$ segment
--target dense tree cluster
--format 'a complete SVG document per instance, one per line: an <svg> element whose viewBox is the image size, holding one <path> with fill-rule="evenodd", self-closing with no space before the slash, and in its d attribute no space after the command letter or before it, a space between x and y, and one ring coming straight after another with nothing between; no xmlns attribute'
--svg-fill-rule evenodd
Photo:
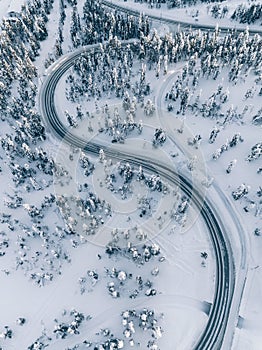
<svg viewBox="0 0 262 350"><path fill-rule="evenodd" d="M251 150L250 154L249 154L247 159L248 161L252 161L260 158L262 154L262 142L260 142L256 144L251 148Z"/></svg>
<svg viewBox="0 0 262 350"><path fill-rule="evenodd" d="M110 257L120 256L126 258L130 260L134 263L142 266L148 262L156 256L160 255L161 251L160 247L156 244L154 243L150 245L146 244L142 246L133 246L132 244L128 244L126 247L122 248L116 243L114 242L109 243L106 248L106 253Z"/></svg>
<svg viewBox="0 0 262 350"><path fill-rule="evenodd" d="M151 275L154 279L149 279L147 272L147 265L151 262L157 263L161 257L160 247L156 244L144 244L141 246L133 246L130 242L124 243L124 247L120 247L120 234L119 230L115 229L112 232L113 237L112 242L106 246L106 253L108 258L117 261L117 257L121 257L123 259L134 262L134 266L130 266L129 270L123 269L116 266L108 268L105 268L106 276L106 288L109 294L113 298L124 298L129 297L131 300L143 295L150 297L154 296L158 293L155 288L155 277L159 274L159 269L158 267L151 270ZM131 229L129 229L125 236L131 235ZM137 268L139 265L139 275ZM144 239L147 237L144 234Z"/></svg>
<svg viewBox="0 0 262 350"><path fill-rule="evenodd" d="M217 18L224 18L228 13L228 8L225 4L225 6L221 6L220 4L216 4L212 6L210 12L212 16L212 17Z"/></svg>
<svg viewBox="0 0 262 350"><path fill-rule="evenodd" d="M83 341L72 346L65 348L68 350L83 350L89 348L95 350L111 350L123 349L128 346L135 347L133 346L139 347L143 344L144 348L151 350L159 350L158 341L163 336L163 329L161 325L162 314L159 314L152 309L146 308L141 308L139 309L124 309L118 316L120 327L121 335L115 336L119 333L116 329L116 332L109 328L102 328L94 335L89 334L85 336ZM84 328L88 326L86 323L91 321L92 317L74 309L72 310L64 310L62 314L62 319L54 319L55 326L52 333L55 333L57 338L64 339L79 334L83 334ZM50 345L54 339L52 334L45 329L40 337L27 348L27 350L42 350ZM145 337L141 343L141 334Z"/></svg>
<svg viewBox="0 0 262 350"><path fill-rule="evenodd" d="M234 200L237 200L243 197L248 194L249 190L250 187L245 184L241 184L236 190L232 192L232 198L233 196Z"/></svg>
<svg viewBox="0 0 262 350"><path fill-rule="evenodd" d="M217 160L223 153L227 151L231 148L235 146L239 143L244 141L240 134L241 133L236 133L238 134L234 134L231 140L229 142L228 140L219 148L214 152L212 156L214 160Z"/></svg>
<svg viewBox="0 0 262 350"><path fill-rule="evenodd" d="M87 188L87 191L82 191L81 196L76 195L72 196L64 195L57 195L57 201L56 203L64 220L67 234L74 237L72 244L75 248L77 246L83 237L82 234L89 235L94 235L107 218L111 216L111 207L105 200L101 200L97 195L92 192Z"/></svg>
<svg viewBox="0 0 262 350"><path fill-rule="evenodd" d="M80 18L77 5L73 4L71 20L70 32L72 43L75 48L81 45L86 45L106 41L115 36L122 40L131 39L129 38L139 37L140 33L148 36L149 30L149 21L147 17L142 14L139 18L116 11L110 11L99 2L101 1L86 0L83 7L83 14ZM58 46L60 41L62 40L58 39ZM61 8L62 9L64 5L62 3Z"/></svg>
<svg viewBox="0 0 262 350"><path fill-rule="evenodd" d="M248 31L238 34L232 32L220 38L218 28L214 33L200 31L178 32L173 35L167 34L161 38L155 31L147 36L141 35L139 43L125 46L120 44L116 38L107 46L103 46L100 52L90 52L79 59L74 68L77 76L70 74L67 80L70 85L68 92L68 98L75 100L79 97L85 95L91 97L100 98L103 92L113 91L116 97L124 97L127 90L131 92L139 99L148 93L148 84L146 80L146 71L154 69L157 78L162 68L164 75L169 64L184 60L188 61L184 68L181 81L177 82L173 93L168 96L181 99L180 112L184 113L189 103L190 90L187 82L191 76L193 88L197 85L200 76L216 79L224 66L230 67L229 76L229 81L237 83L241 75L252 68L255 72L260 69L261 59L261 38L257 35L250 37ZM130 79L131 68L135 60L141 61L140 79L134 83ZM226 100L226 93L221 90L216 94L223 104ZM209 102L216 108L213 97ZM197 68L198 59L200 59L201 67Z"/></svg>
<svg viewBox="0 0 262 350"><path fill-rule="evenodd" d="M130 88L131 70L134 55L130 45L121 45L120 41L115 39L105 46L101 46L101 50L97 52L88 52L80 57L74 64L74 74L69 74L66 81L70 84L70 88L67 91L67 98L73 101L77 101L82 96L88 97L101 98L103 92L115 91L116 97L121 97L124 95L125 89Z"/></svg>
<svg viewBox="0 0 262 350"><path fill-rule="evenodd" d="M35 175L37 170L41 170L43 174L49 175L53 175L54 166L54 162L52 158L41 148L33 148L32 141L26 137L17 129L15 136L8 134L0 138L2 148L5 150L6 154L11 160L9 165L12 172L12 178L15 184L17 185L25 183L29 184L29 190L33 188L34 189L38 189L36 183ZM36 134L34 139L36 142L38 134ZM30 183L26 180L30 180ZM42 123L41 126L42 129Z"/></svg>
<svg viewBox="0 0 262 350"><path fill-rule="evenodd" d="M261 58L256 56L261 54L261 40L259 36L249 37L248 30L238 35L232 33L227 35L222 39L217 37L217 31L214 32L212 37L205 41L205 51L199 50L200 55L196 53L188 57L188 62L184 65L181 75L177 77L172 87L166 94L165 99L167 103L168 112L174 110L174 101L178 106L177 114L181 113L184 114L187 109L191 109L194 114L199 114L204 117L221 118L223 124L233 120L241 120L250 108L247 104L242 111L237 111L237 107L230 106L225 112L222 107L228 101L229 95L229 90L224 88L221 84L218 85L217 90L210 95L205 101L200 102L201 91L192 98L199 83L199 78L204 77L207 79L217 79L223 68L228 67L228 81L235 85L242 80L244 81L243 75L247 76L251 70L258 76L260 72ZM254 97L257 90L257 85L260 85L260 80L256 79L254 84L251 88L247 90L244 96L244 100ZM260 110L253 118L253 123L259 125L260 115ZM243 46L248 49L243 52ZM200 67L198 62L200 57Z"/></svg>
<svg viewBox="0 0 262 350"><path fill-rule="evenodd" d="M3 19L0 36L0 48L2 63L0 70L0 110L2 121L7 121L6 134L1 133L0 138L1 146L6 156L6 162L10 169L11 177L14 183L19 189L14 191L14 196L7 193L4 202L5 207L10 210L19 208L26 213L27 224L23 223L9 215L2 213L1 222L6 223L9 230L19 232L15 241L15 235L10 241L1 236L0 254L5 255L6 248L12 244L16 243L14 265L16 269L22 269L38 286L42 286L51 281L55 275L60 274L61 262L70 260L61 241L62 237L67 237L67 233L61 228L53 231L52 224L49 226L43 225L39 222L53 210L52 206L55 204L55 197L51 194L41 193L38 204L26 203L22 195L26 192L43 190L49 186L52 181L52 176L57 169L53 159L43 148L43 142L46 138L45 129L36 108L37 102L37 70L33 62L39 54L40 42L47 37L47 25L48 17L52 8L53 0L29 0L22 7L20 13L11 13L9 17ZM41 342L37 342L32 348L41 348Z"/></svg>
<svg viewBox="0 0 262 350"><path fill-rule="evenodd" d="M79 312L75 310L71 310L69 314L70 318L71 319L67 322L60 323L58 322L53 332L56 334L56 337L61 337L59 338L64 339L69 335L76 334L80 333L78 329L82 323L85 319L85 318L84 314Z"/></svg>
<svg viewBox="0 0 262 350"><path fill-rule="evenodd" d="M24 101L29 97L31 93L35 94L35 87L33 81L37 73L36 68L33 64L35 57L39 55L40 46L39 41L44 40L47 36L46 24L48 20L47 16L52 6L53 0L47 0L42 2L38 0L32 0L23 5L19 14L14 13L12 17L4 18L1 26L0 41L1 62L0 73L0 113L6 112L7 108L8 100L11 94L12 88L12 82L17 81L20 85L21 93L23 93Z"/></svg>
<svg viewBox="0 0 262 350"><path fill-rule="evenodd" d="M1 95L0 107L2 118L6 118L7 122L12 126L13 132L1 137L1 144L7 155L12 161L10 165L14 181L16 185L24 183L26 178L30 179L31 185L36 183L34 176L37 168L41 170L46 174L52 175L53 162L43 150L35 147L38 141L45 141L45 130L41 120L41 116L35 110L37 91L37 70L33 63L37 55L39 55L40 41L44 40L47 36L47 31L46 26L53 1L49 0L42 1L36 0L32 0L23 5L20 13L15 13L7 19L3 19L0 36L0 45L2 64L0 68L0 89L2 89ZM25 158L27 158L28 163L25 163ZM32 188L37 187L33 185Z"/></svg>
<svg viewBox="0 0 262 350"><path fill-rule="evenodd" d="M141 165L138 170L129 164L131 163L122 161L117 164L117 168L110 170L107 168L106 178L105 179L106 187L115 194L119 194L123 200L124 199L128 198L132 193L134 185L134 181L140 181L141 184L145 184L152 192L159 192L165 194L167 193L167 187L162 180L159 175L153 174L145 174ZM150 199L142 197L139 201L140 217L147 216L151 213L151 208Z"/></svg>
<svg viewBox="0 0 262 350"><path fill-rule="evenodd" d="M84 169L83 171L85 176L88 176L92 174L95 168L94 164L93 164L84 152L81 152L80 159L80 166Z"/></svg>
<svg viewBox="0 0 262 350"><path fill-rule="evenodd" d="M262 4L257 3L257 4L254 3L249 6L243 5L245 4L240 4L233 13L231 17L231 19L238 21L241 23L245 23L250 24L257 23L262 26Z"/></svg>

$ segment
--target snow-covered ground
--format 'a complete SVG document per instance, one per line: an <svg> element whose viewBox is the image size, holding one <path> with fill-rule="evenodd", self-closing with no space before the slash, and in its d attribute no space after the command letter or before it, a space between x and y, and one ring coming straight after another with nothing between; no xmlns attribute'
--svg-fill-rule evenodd
<svg viewBox="0 0 262 350"><path fill-rule="evenodd" d="M21 7L24 3L24 0L0 0L0 18L2 19L3 16L7 16L9 12L13 11L18 12L20 12Z"/></svg>
<svg viewBox="0 0 262 350"><path fill-rule="evenodd" d="M154 309L164 333L157 343L161 349L191 349L203 330L208 318L208 310L214 294L215 259L208 232L196 208L190 206L186 228L180 221L171 220L170 213L177 208L183 195L178 188L168 183L166 193L153 192L142 181L132 180L126 199L118 188L123 185L117 160L88 158L96 166L89 176L84 175L81 166L81 153L48 134L45 147L63 169L63 175L57 172L49 186L42 191L26 192L23 186L17 193L23 197L23 206L15 210L6 207L6 202L11 201L9 194L14 195L15 188L10 176L7 158L1 147L1 185L0 222L1 245L9 244L5 255L1 257L0 288L0 333L8 326L13 332L13 339L0 339L0 346L5 350L27 349L39 336L53 350L72 349L86 339L99 342L104 337L99 333L101 329L108 328L117 337L122 338L121 312L126 309ZM253 117L262 106L257 85L253 97L245 98L246 91L254 86L254 74L249 72L241 82L228 82L228 68L223 69L217 80L201 77L196 88L190 96L190 104L200 94L200 103L204 103L220 85L229 93L229 99L223 106L223 112L236 107L240 114L248 103L248 112L241 118L236 118L229 123L203 117L188 111L182 116L176 113L179 107L178 102L172 102L174 109L168 113L165 97L182 71L184 64L170 64L166 76L162 72L156 79L155 70L146 71L146 80L150 81L151 91L149 98L155 103L156 111L150 116L145 115L143 106L137 105L135 121L143 120L143 131L141 135L135 131L130 134L123 145L112 144L110 135L97 131L106 121L105 104L117 106L123 119L127 117L119 98L104 96L95 104L93 99L83 99L78 103L72 103L66 96L69 85L66 81L68 71L59 82L55 96L56 107L64 124L69 125L64 112L76 115L76 107L80 102L83 112L91 111L91 117L83 117L76 128L68 127L73 132L87 141L93 138L100 143L111 144L112 148L144 153L145 157L158 159L189 174L190 161L199 160L201 173L193 173L199 183L204 179L214 178L214 183L229 199L245 231L245 237L231 237L235 249L240 249L241 241L247 240L248 272L244 292L239 311L240 318L235 333L232 350L261 350L261 333L262 308L260 303L262 283L261 237L254 234L254 228L261 228L261 203L255 194L261 184L261 175L256 172L262 160L246 161L253 145L261 140L261 126L256 126L251 123ZM78 217L79 240L62 236L63 216L68 223L70 218L65 216L67 204L75 209L75 202L87 192L93 192L112 206L112 216L101 216L101 224L95 235L84 236L86 216ZM144 245L158 244L161 252L139 266L124 256L111 257L104 249L111 240L126 248L126 234L141 250ZM45 62L49 55L53 55L59 20L59 2L55 1L48 25L49 36L41 45L40 55L35 61L39 74L39 87L46 74ZM66 320L70 313L62 311L73 309L81 312L86 316L90 315L79 328L80 334L70 336L65 340L54 337L53 329ZM40 208L44 197L51 194L70 199L59 208L54 205L45 210L45 217L38 222L27 215L27 203ZM190 21L195 10L199 10L198 23L216 24L217 21L208 16L204 6L197 6L193 9L161 10L161 15ZM48 261L55 264L53 280L41 287L32 281L32 273L44 271ZM215 161L212 156L218 148L239 132L244 141L229 149ZM71 15L71 7L67 5L64 31L67 35L62 47L65 53L73 50L69 35ZM155 148L151 145L155 130L161 126L170 136L163 146ZM4 17L10 11L18 11L23 1L0 1L0 18ZM251 186L249 194L238 201L234 201L231 194L242 182ZM146 341L152 338L151 334L137 332L136 342L141 341L140 349L146 349ZM150 201L150 214L140 216L139 204L145 199ZM113 281L119 287L120 298L113 298L108 286ZM49 225L54 241L47 244L44 238L44 225ZM130 1L115 1L124 5L151 11L145 6ZM141 67L136 61L133 70L132 82L138 81ZM197 148L186 141L198 134L203 138ZM212 145L209 141L210 132L216 126L220 131L216 140ZM21 240L28 229L34 231L42 238L27 237L26 241ZM237 162L231 173L225 173L229 163L236 158ZM22 251L27 251L27 259L19 266L17 258L23 258ZM158 294L148 297L145 293L153 286ZM110 185L105 180L110 173L117 181ZM3 213L12 215L11 227L5 220ZM4 121L1 136L11 131ZM227 1L228 6L233 9L240 1ZM26 320L25 325L19 325L17 319L23 316ZM213 190L203 186L207 196L211 196ZM129 298L135 289L139 289L137 298ZM120 271L130 275L121 282ZM228 213L221 211L221 216L229 222ZM227 26L230 20L222 19L219 23ZM45 187L40 174L36 180ZM92 277L94 272L98 274L98 281ZM137 287L141 276L141 290ZM3 243L6 237L7 233L8 243ZM182 134L177 130L184 127ZM79 0L79 12L82 4ZM221 203L216 210L221 210Z"/></svg>

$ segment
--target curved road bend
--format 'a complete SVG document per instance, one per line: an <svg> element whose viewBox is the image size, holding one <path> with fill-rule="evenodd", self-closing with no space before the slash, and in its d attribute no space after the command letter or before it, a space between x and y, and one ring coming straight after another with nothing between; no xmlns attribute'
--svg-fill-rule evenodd
<svg viewBox="0 0 262 350"><path fill-rule="evenodd" d="M120 146L118 151L112 149L108 146L100 145L94 142L87 143L84 139L75 135L62 123L56 110L54 97L56 88L59 81L65 72L72 67L76 59L89 50L99 50L101 46L98 44L82 48L74 52L61 57L50 69L42 85L40 96L40 107L41 113L52 132L61 140L86 152L97 155L100 149L103 148L107 156L114 158L126 160L137 165L141 165L150 172L157 172L165 179L179 186L191 199L194 204L199 210L209 230L216 260L215 292L206 327L194 346L194 350L221 349L223 345L223 341L231 311L231 303L234 295L235 287L235 280L234 261L233 256L224 225L218 214L207 197L204 199L198 188L192 188L191 182L184 176L167 167L164 163L129 152L122 152ZM122 45L133 43L134 41L124 41Z"/></svg>
<svg viewBox="0 0 262 350"><path fill-rule="evenodd" d="M176 25L185 30L186 29L194 29L209 30L213 30L217 27L214 25L210 25L192 22L187 22L164 17L151 14L147 12L148 13L144 12L146 16L153 21L157 21L163 23L165 23L171 25ZM111 2L107 0L100 0L103 5L118 11L125 12L136 17L138 17L141 15L141 11L135 10L128 7L119 5ZM245 31L245 28L241 28L236 26L228 27L223 26L219 27L219 29L221 33L227 33L230 31L238 32L239 33ZM256 34L262 34L262 30L259 30L249 29L249 34L253 35Z"/></svg>

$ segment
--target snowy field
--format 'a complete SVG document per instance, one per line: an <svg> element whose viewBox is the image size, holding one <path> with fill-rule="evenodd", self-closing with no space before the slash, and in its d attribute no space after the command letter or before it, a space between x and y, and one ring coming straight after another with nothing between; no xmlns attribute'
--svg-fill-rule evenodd
<svg viewBox="0 0 262 350"><path fill-rule="evenodd" d="M260 350L262 342L262 308L261 235L262 197L261 124L262 68L258 50L248 68L244 60L245 48L258 46L259 36L250 45L248 32L242 33L243 50L232 40L228 56L238 53L238 58L227 64L221 51L216 52L220 60L200 52L189 57L179 53L179 47L168 48L176 33L168 34L168 26L159 23L154 30L144 17L138 24L131 18L124 39L140 24L144 37L140 45L118 48L117 40L96 55L88 50L61 76L54 92L54 105L63 124L75 137L101 144L99 156L90 155L58 139L42 117L41 100L42 84L58 66L56 60L86 45L111 38L121 29L107 29L116 22L111 12L90 1L77 0L77 6L72 6L73 1L29 1L37 4L31 12L32 19L23 26L25 45L11 50L12 36L5 33L1 38L3 62L0 78L1 99L0 164L1 197L0 210L0 350L31 350L122 349L193 349L206 326L216 287L216 258L211 238L200 211L177 185L131 162L107 156L103 151L103 147L152 159L190 178L204 197L208 198L226 229L235 261L236 293L239 303L233 302L235 319L230 320L228 340L223 349ZM115 0L114 3L164 17L213 25L247 27L227 18L215 19L211 17L207 5L199 4L189 8L169 9L163 4L160 10L144 4ZM20 12L23 1L0 1L0 18L7 18L10 11ZM92 31L95 10L101 17L105 10L105 21L97 22L105 32ZM229 15L243 0L221 2L229 7ZM165 52L156 59L154 55L165 40L168 44ZM195 44L185 40L184 46L189 52ZM259 143L257 154L251 159L252 147ZM204 45L210 38L194 36ZM219 42L218 32L213 32L213 43ZM252 24L249 28L261 30L261 24ZM5 106L5 90L11 89ZM17 26L12 21L6 32ZM12 57L9 68L6 57ZM34 36L29 34L32 23ZM167 60L168 55L179 58ZM233 196L238 190L239 198Z"/></svg>
<svg viewBox="0 0 262 350"><path fill-rule="evenodd" d="M19 12L21 8L21 7L24 2L23 0L1 0L0 3L0 17L7 16L8 12L15 11Z"/></svg>

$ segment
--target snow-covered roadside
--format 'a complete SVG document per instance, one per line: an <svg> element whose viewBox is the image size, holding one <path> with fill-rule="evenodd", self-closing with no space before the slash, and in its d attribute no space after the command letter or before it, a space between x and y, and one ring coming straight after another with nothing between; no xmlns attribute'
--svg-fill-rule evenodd
<svg viewBox="0 0 262 350"><path fill-rule="evenodd" d="M129 0L125 1L121 0L113 0L110 2L118 5L138 11L140 11L145 14L158 16L161 18L166 18L188 23L197 24L210 25L215 27L217 26L232 28L230 29L239 28L246 29L247 25L239 23L230 19L230 15L234 12L238 5L244 2L241 0L236 0L224 1L220 3L222 7L227 6L229 11L228 12L229 17L221 18L217 19L212 17L209 11L213 3L205 5L206 4L197 4L194 6L182 8L167 9L166 4L162 4L161 9L152 8L145 3L134 2L134 0ZM252 24L247 27L261 31L261 26L258 24ZM196 13L198 14L196 17Z"/></svg>
<svg viewBox="0 0 262 350"><path fill-rule="evenodd" d="M0 0L0 19L1 21L3 17L7 16L9 12L13 11L16 12L20 12L21 6L24 4L25 0Z"/></svg>
<svg viewBox="0 0 262 350"><path fill-rule="evenodd" d="M166 301L165 294L171 301L174 294L174 300L180 296L189 296L194 299L211 302L212 298L211 287L213 283L213 278L212 267L209 265L212 258L212 250L203 242L201 237L203 233L207 234L204 226L198 221L196 225L189 231L185 234L174 233L169 236L163 233L152 240L157 243L162 247L169 265L164 271L169 275L169 267L172 271L173 278L162 275L163 281L158 285L165 285L165 280L174 281L161 291L161 295ZM180 311L180 307L175 303L172 307L170 303L163 309L160 303L156 300L159 309L166 315L164 324L167 329L166 336L161 342L166 349L175 343L183 349L190 348L190 343L196 341L198 331L196 327L195 318L199 319L197 323L200 329L204 324L203 314L186 308ZM116 221L110 222L103 229L102 236L107 238L114 226L126 228L126 216L131 216L129 212L124 215L117 217ZM197 262L194 257L200 256L201 251L208 251L209 260L207 265L209 277L204 281L203 268ZM137 140L131 138L126 141L125 145L120 145L120 149L124 146L127 151L130 148L133 152L142 148L144 141L139 144ZM104 178L103 168L97 164L96 169L93 175L93 183ZM174 335L169 327L175 323L168 323L178 316L180 320L179 327ZM66 169L71 172L71 175L74 181L76 164L74 164L68 160ZM89 238L99 245L104 242L99 232L98 232L95 238ZM151 152L153 157L157 157L149 142L144 152L147 150ZM79 130L75 129L75 133L85 134L85 130L80 123ZM193 313L195 317L191 328L186 325L192 318ZM100 195L110 201L110 196L102 191ZM56 95L57 104L61 106L59 95ZM144 229L147 233L149 229L147 221ZM202 294L204 291L208 293L209 297ZM119 204L121 210L124 210L123 205ZM146 130L144 138L148 138ZM61 159L65 159L61 151ZM62 191L68 192L63 186ZM169 338L169 332L172 339ZM102 309L105 307L101 304ZM131 223L127 226L131 227ZM206 288L202 288L204 284ZM64 144L66 154L66 147ZM190 328L190 334L188 334Z"/></svg>
<svg viewBox="0 0 262 350"><path fill-rule="evenodd" d="M198 126L199 128L199 124L197 124L193 119L195 120L195 118L196 117L192 117L192 124L190 122L190 126L196 126L195 127L195 132L199 131ZM208 130L210 130L212 126L210 124L208 120L206 123L210 126L207 126L207 130L202 130L202 132L206 133L206 139L208 136ZM233 129L235 133L235 125L231 125L230 127L227 127L227 129L232 129L233 132ZM233 96L235 96L237 102L239 94L238 88L237 90L237 94L233 94ZM251 126L250 128L257 131L259 136L259 129L255 127ZM207 90L209 93L210 91L210 85ZM247 134L245 133L246 136L247 135L251 132L249 131L247 131ZM220 180L222 181L221 184L223 183L224 185L224 181L225 180ZM245 91L243 90L243 92L242 90L243 96ZM245 90L247 87L247 85L245 85ZM223 172L223 179L224 179L224 175L225 176ZM203 141L204 144L207 141ZM256 180L258 179L255 175ZM244 154L243 156L243 161L244 159ZM229 191L229 196L231 195ZM246 140L248 137L244 139ZM207 150L208 152L208 148L206 148ZM246 165L248 164L246 163L245 163ZM81 131L83 130L82 128ZM232 100L231 101L232 103ZM228 134L229 136L229 133ZM251 139L250 140L251 142ZM250 146L251 148L251 145ZM221 169L220 170L221 172Z"/></svg>
<svg viewBox="0 0 262 350"><path fill-rule="evenodd" d="M210 131L214 125L214 121L201 118L187 114L185 124L192 130L192 134L197 134L200 130L201 125L201 135L204 135L201 145L201 149L206 160L207 169L207 173L216 179L217 184L224 192L242 220L246 238L248 242L248 246L243 246L247 251L247 258L249 262L249 268L245 285L245 289L239 312L240 316L245 319L238 324L241 329L236 329L236 334L233 349L243 349L245 345L252 349L260 349L261 341L259 337L261 314L258 301L261 287L261 276L260 270L261 262L261 255L259 252L261 248L259 237L254 235L254 227L261 227L261 214L254 216L255 212L255 208L249 213L245 213L243 208L249 201L244 199L237 203L232 199L231 192L241 183L249 183L252 187L251 199L256 198L256 191L261 185L260 175L256 174L257 168L262 164L258 161L250 162L246 160L251 148L257 140L261 139L261 127L255 126L250 123L251 117L249 113L239 124L232 123L222 128L216 142L213 144L208 143L208 138ZM232 134L237 131L240 132L244 140L243 144L238 145L238 149L233 150L223 155L219 161L213 161L212 155L219 143L223 143L226 139L230 139ZM230 92L230 103L237 105L240 110L244 107L245 102L244 97L246 87L251 86L253 77L251 76L246 81L247 85L229 86ZM208 81L200 83L203 96L215 90L213 84L217 85L220 82ZM238 160L236 167L232 172L232 174L226 175L226 168L228 164L233 158ZM259 108L261 97L257 96L251 100L253 108ZM222 78L221 83L225 86L226 77ZM164 87L168 92L168 84ZM258 207L260 200L256 200ZM165 93L163 91L162 101Z"/></svg>

